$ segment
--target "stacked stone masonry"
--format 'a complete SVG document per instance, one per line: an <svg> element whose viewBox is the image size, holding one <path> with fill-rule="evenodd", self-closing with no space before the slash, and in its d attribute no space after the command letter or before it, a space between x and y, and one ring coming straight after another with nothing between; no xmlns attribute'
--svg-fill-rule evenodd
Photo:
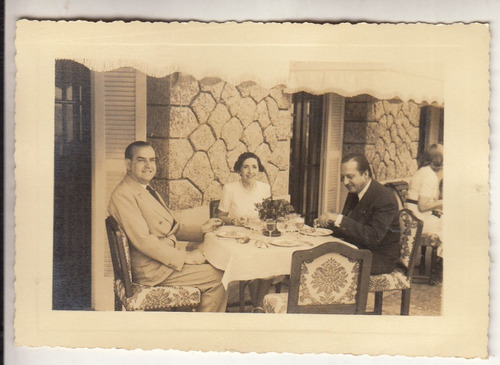
<svg viewBox="0 0 500 365"><path fill-rule="evenodd" d="M252 82L244 82L236 86L217 78L205 78L199 81L189 75L176 73L163 78L148 77L147 88L147 129L148 141L152 143L157 151L158 169L155 185L173 210L185 209L207 204L212 200L221 198L223 185L228 182L239 180L239 175L233 171L234 163L240 154L247 151L256 153L261 159L266 171L259 176L259 180L270 183L273 195L288 194L290 143L292 122L291 109L291 96L283 93L284 85L267 90Z"/></svg>
<svg viewBox="0 0 500 365"><path fill-rule="evenodd" d="M420 105L412 101L404 102L397 100L379 100L367 95L346 98L343 153L362 153L366 155L376 179L382 181L410 177L417 171L417 159L419 136L420 112Z"/></svg>

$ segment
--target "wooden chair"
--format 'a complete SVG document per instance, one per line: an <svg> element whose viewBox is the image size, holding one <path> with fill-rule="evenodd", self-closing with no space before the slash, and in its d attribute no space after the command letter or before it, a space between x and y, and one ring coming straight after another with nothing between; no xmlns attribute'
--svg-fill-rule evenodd
<svg viewBox="0 0 500 365"><path fill-rule="evenodd" d="M418 275L414 275L414 279L423 279L427 281L429 285L435 285L437 281L437 253L438 249L442 244L440 237L437 234L423 233L420 242L420 260L418 268ZM386 182L385 186L393 189L398 200L398 205L400 210L406 206L406 199L409 186L406 181L396 181L387 183ZM429 273L426 275L426 261L427 247L431 248L431 253Z"/></svg>
<svg viewBox="0 0 500 365"><path fill-rule="evenodd" d="M405 207L406 201L406 197L408 192L408 188L409 188L408 182L404 181L396 181L392 182L389 182L385 184L385 186L393 190L395 194L398 201L398 203L399 209L403 209Z"/></svg>
<svg viewBox="0 0 500 365"><path fill-rule="evenodd" d="M390 273L370 276L369 292L375 292L375 305L374 314L382 314L383 292L398 290L402 291L401 308L401 315L409 315L412 273L418 257L418 252L422 231L423 224L421 220L415 217L411 211L407 209L402 209L399 213L399 220L401 232L400 240L401 246L401 256L397 268Z"/></svg>
<svg viewBox="0 0 500 365"><path fill-rule="evenodd" d="M211 200L209 204L209 217L211 218L215 218L217 213L218 208L220 203L220 200Z"/></svg>
<svg viewBox="0 0 500 365"><path fill-rule="evenodd" d="M361 250L336 242L329 242L311 249L293 252L290 279L291 277L290 293L269 294L264 297L264 310L268 313L312 313L335 314L364 314L366 309L370 269L371 269L372 253L368 250Z"/></svg>
<svg viewBox="0 0 500 365"><path fill-rule="evenodd" d="M421 249L421 255L419 267L419 274L418 278L425 279L429 285L436 285L438 278L438 249L442 244L440 236L436 234L430 233L423 233L421 237L420 243ZM429 273L426 275L426 251L428 247L431 249L431 253Z"/></svg>
<svg viewBox="0 0 500 365"><path fill-rule="evenodd" d="M138 284L133 282L132 277L130 253L128 239L124 232L113 217L109 216L106 220L106 226L111 255L114 275L115 310L120 311L123 307L128 311L136 311L138 310L149 311L181 310L191 310L199 305L201 298L201 293L198 288L187 286L154 286L154 287Z"/></svg>
<svg viewBox="0 0 500 365"><path fill-rule="evenodd" d="M397 193L403 205L406 203L406 199L409 187L409 185L407 181L402 180L400 181L395 181L386 183L385 186L394 189Z"/></svg>

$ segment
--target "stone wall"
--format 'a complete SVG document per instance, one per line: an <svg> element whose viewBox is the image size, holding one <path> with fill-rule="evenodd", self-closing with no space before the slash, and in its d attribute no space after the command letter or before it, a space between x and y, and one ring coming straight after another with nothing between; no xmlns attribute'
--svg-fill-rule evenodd
<svg viewBox="0 0 500 365"><path fill-rule="evenodd" d="M417 171L417 159L419 136L420 112L420 106L412 101L404 102L398 100L382 101L366 95L349 98L346 97L343 153L357 152L365 154L372 167L375 179L383 181L410 177Z"/></svg>
<svg viewBox="0 0 500 365"><path fill-rule="evenodd" d="M157 151L158 171L154 184L173 210L186 209L208 204L212 199L221 199L222 187L226 182L238 180L240 176L233 171L234 163L240 154L247 151L257 153L267 171L259 175L259 180L270 183L273 195L288 194L288 185L290 142L292 121L291 110L291 96L283 93L284 85L267 90L252 82L246 82L235 86L217 78L205 78L199 81L189 75L176 73L163 78L148 77L147 86L147 137Z"/></svg>

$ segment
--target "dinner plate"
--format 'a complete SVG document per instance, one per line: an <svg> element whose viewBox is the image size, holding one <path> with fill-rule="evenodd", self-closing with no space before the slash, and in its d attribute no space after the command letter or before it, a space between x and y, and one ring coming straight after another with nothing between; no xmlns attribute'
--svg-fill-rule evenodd
<svg viewBox="0 0 500 365"><path fill-rule="evenodd" d="M299 246L304 244L304 242L297 241L291 240L279 239L281 240L270 240L265 242L276 246L283 247L292 247Z"/></svg>
<svg viewBox="0 0 500 365"><path fill-rule="evenodd" d="M313 236L327 236L332 234L333 232L332 230L325 228L308 228L312 230L310 231L303 230L299 232L304 235Z"/></svg>
<svg viewBox="0 0 500 365"><path fill-rule="evenodd" d="M231 238L236 239L246 237L249 235L244 232L239 231L235 230L223 230L221 231L216 232L216 235L221 238Z"/></svg>

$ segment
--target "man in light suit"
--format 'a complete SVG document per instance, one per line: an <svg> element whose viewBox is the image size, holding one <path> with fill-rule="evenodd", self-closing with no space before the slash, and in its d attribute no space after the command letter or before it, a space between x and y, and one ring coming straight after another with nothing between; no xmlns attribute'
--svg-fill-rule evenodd
<svg viewBox="0 0 500 365"><path fill-rule="evenodd" d="M395 268L400 256L400 232L397 201L392 191L373 180L369 164L365 156L358 154L350 154L343 157L341 168L342 181L349 192L341 215L330 211L318 218L319 225L331 227L334 231L333 235L338 237L363 249L369 249L373 254L371 274L375 275L390 272Z"/></svg>
<svg viewBox="0 0 500 365"><path fill-rule="evenodd" d="M108 209L110 215L114 217L126 233L131 243L130 247L133 279L137 283L151 286L160 285L182 285L198 287L201 291L201 301L197 311L218 312L225 312L227 300L227 295L221 282L222 272L207 263L202 253L198 250L187 251L185 242L177 241L202 241L204 233L214 230L217 226L223 223L218 219L211 219L201 226L186 225L177 223L172 213L158 193L148 185L156 173L156 155L154 149L148 142L136 141L128 146L125 152L125 160L128 173L114 191L111 197Z"/></svg>

